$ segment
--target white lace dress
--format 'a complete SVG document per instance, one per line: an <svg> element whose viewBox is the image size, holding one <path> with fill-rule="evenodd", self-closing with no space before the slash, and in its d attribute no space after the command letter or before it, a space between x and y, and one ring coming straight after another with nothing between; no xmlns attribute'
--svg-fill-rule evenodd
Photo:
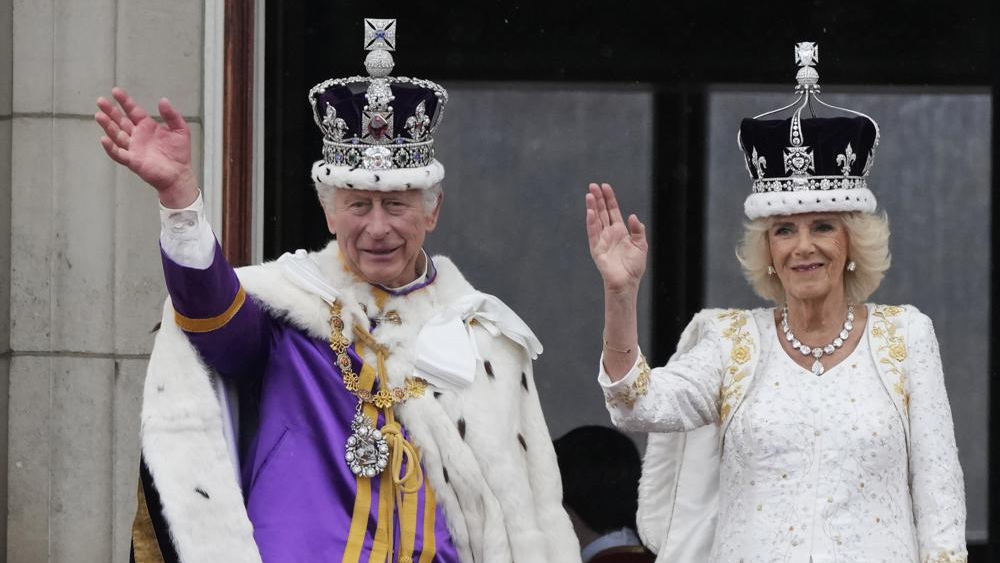
<svg viewBox="0 0 1000 563"><path fill-rule="evenodd" d="M771 310L754 311L759 330L760 358L752 384L727 428L722 450L718 523L710 563L912 563L965 561L965 503L950 413L940 373L937 345L929 319L913 309L908 341L908 370L937 370L937 377L911 378L909 419L912 445L909 456L903 422L880 378L869 339L864 337L848 357L819 377L795 363L780 346ZM638 367L613 385L602 370L600 378L614 423L631 430L660 431L688 430L718 421L719 387L725 364L719 334L707 330L692 349L651 372L644 392L634 393ZM613 398L627 388L635 402L631 408Z"/></svg>

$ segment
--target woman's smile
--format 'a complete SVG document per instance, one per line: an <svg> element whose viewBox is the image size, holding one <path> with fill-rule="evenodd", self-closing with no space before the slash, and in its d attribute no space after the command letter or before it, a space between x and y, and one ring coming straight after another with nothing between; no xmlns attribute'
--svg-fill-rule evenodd
<svg viewBox="0 0 1000 563"><path fill-rule="evenodd" d="M799 265L789 267L791 270L798 273L811 273L816 271L823 267L826 264L820 263L811 263L807 264Z"/></svg>

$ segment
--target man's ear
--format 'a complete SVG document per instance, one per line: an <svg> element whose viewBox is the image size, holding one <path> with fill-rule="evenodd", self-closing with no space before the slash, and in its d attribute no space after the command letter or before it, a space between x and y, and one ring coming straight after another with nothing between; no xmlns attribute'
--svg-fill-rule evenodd
<svg viewBox="0 0 1000 563"><path fill-rule="evenodd" d="M431 232L435 229L443 202L444 195L442 190L437 197L437 202L432 212L427 215L427 232Z"/></svg>
<svg viewBox="0 0 1000 563"><path fill-rule="evenodd" d="M332 209L333 203L332 201L328 203L321 198L320 202L323 209L327 225L329 231L332 235L336 236L336 231L334 214Z"/></svg>

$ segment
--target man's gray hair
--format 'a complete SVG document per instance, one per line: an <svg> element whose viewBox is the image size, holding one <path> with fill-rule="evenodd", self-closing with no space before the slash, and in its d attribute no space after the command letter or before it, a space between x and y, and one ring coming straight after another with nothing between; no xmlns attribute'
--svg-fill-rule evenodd
<svg viewBox="0 0 1000 563"><path fill-rule="evenodd" d="M425 211L428 215L432 213L437 206L443 195L443 182L438 182L428 188L423 190L422 199Z"/></svg>
<svg viewBox="0 0 1000 563"><path fill-rule="evenodd" d="M426 214L431 214L437 206L440 199L443 194L443 182L438 182L428 188L421 190L421 197L423 206ZM316 184L317 194L322 205L332 211L335 207L334 203L336 190L345 188L339 188L321 184Z"/></svg>

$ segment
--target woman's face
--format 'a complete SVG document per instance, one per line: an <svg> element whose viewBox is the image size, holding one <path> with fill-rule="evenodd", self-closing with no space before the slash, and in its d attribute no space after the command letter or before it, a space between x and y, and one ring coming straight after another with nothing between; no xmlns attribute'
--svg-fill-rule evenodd
<svg viewBox="0 0 1000 563"><path fill-rule="evenodd" d="M777 218L768 231L768 242L773 266L784 288L787 300L807 300L822 299L838 292L842 295L844 290L844 275L849 243L848 234L839 213L804 213Z"/></svg>

